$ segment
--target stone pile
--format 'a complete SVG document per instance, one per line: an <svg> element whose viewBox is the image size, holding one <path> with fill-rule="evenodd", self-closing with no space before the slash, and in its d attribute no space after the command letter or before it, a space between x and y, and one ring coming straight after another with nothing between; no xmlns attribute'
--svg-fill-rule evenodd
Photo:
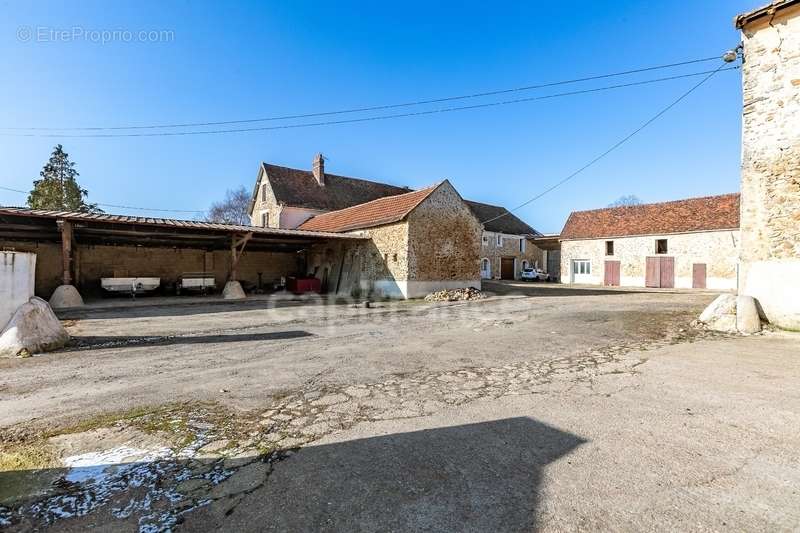
<svg viewBox="0 0 800 533"><path fill-rule="evenodd" d="M484 298L484 294L478 289L470 287L447 290L443 290L431 293L426 296L425 300L430 302L443 301L453 301L476 300Z"/></svg>

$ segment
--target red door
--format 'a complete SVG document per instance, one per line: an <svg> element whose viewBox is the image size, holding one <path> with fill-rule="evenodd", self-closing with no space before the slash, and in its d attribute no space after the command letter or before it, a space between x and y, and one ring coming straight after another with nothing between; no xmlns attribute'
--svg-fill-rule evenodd
<svg viewBox="0 0 800 533"><path fill-rule="evenodd" d="M674 288L674 257L646 257L646 275L645 286L655 288Z"/></svg>
<svg viewBox="0 0 800 533"><path fill-rule="evenodd" d="M646 275L645 286L656 288L660 286L660 263L658 257L646 257Z"/></svg>
<svg viewBox="0 0 800 533"><path fill-rule="evenodd" d="M693 288L698 288L705 289L706 285L707 269L706 264L693 264L693 273L692 277L693 281Z"/></svg>
<svg viewBox="0 0 800 533"><path fill-rule="evenodd" d="M604 284L607 286L620 286L620 261L605 261L604 278Z"/></svg>
<svg viewBox="0 0 800 533"><path fill-rule="evenodd" d="M660 288L674 288L674 257L660 257Z"/></svg>

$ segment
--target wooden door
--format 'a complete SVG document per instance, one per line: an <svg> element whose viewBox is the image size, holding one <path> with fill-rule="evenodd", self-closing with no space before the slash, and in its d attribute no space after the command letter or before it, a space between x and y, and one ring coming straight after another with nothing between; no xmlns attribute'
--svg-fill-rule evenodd
<svg viewBox="0 0 800 533"><path fill-rule="evenodd" d="M646 275L645 286L648 287L656 288L660 286L660 262L658 257L646 257Z"/></svg>
<svg viewBox="0 0 800 533"><path fill-rule="evenodd" d="M501 279L507 280L511 280L515 279L514 264L514 258L501 258Z"/></svg>
<svg viewBox="0 0 800 533"><path fill-rule="evenodd" d="M707 268L706 264L693 264L692 280L692 287L695 288L706 289Z"/></svg>
<svg viewBox="0 0 800 533"><path fill-rule="evenodd" d="M674 288L674 257L660 257L660 288Z"/></svg>
<svg viewBox="0 0 800 533"><path fill-rule="evenodd" d="M604 276L604 285L609 286L620 286L620 261L605 261Z"/></svg>

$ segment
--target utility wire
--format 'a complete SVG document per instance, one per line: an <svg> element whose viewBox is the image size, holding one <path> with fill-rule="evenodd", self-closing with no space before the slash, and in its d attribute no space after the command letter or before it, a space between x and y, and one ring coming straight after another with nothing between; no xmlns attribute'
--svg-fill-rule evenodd
<svg viewBox="0 0 800 533"><path fill-rule="evenodd" d="M563 179L543 191L537 195L514 208L488 220L482 221L482 225L488 223L508 215L526 206L557 188L575 177L614 151L658 119L700 87L720 71L729 70L724 68L725 62L716 69L708 73L708 75L637 128L617 142L605 151Z"/></svg>
<svg viewBox="0 0 800 533"><path fill-rule="evenodd" d="M436 114L501 106L534 101L606 91L629 87L645 85L715 73L721 70L736 70L738 66L728 68L698 72L639 81L588 89L578 90L547 95L452 107L447 107L436 109L358 118L295 124L289 124L232 129L170 132L68 134L43 133L6 133L0 132L0 136L23 137L70 138L103 138L126 137L165 137L253 132L314 127L357 123Z"/></svg>
<svg viewBox="0 0 800 533"><path fill-rule="evenodd" d="M717 60L718 56L709 57L666 64L612 73L513 88L485 92L400 103L321 112L225 121L129 126L97 127L67 127L63 128L49 127L8 127L0 129L20 131L99 131L155 129L218 126L306 118L392 109L497 95L539 89L543 88L622 76L639 73Z"/></svg>
<svg viewBox="0 0 800 533"><path fill-rule="evenodd" d="M137 210L144 211L163 212L186 213L202 213L204 210L190 210L168 209L152 208L112 204L102 203L97 203L96 205L104 207L109 207L122 209ZM0 186L0 189L7 191L25 194L29 194L29 191L27 191Z"/></svg>

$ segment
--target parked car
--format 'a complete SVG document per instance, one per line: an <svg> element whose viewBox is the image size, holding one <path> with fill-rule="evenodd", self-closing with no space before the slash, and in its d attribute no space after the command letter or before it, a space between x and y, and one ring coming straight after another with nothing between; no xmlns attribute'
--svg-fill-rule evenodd
<svg viewBox="0 0 800 533"><path fill-rule="evenodd" d="M526 268L521 271L520 279L523 281L549 281L550 279L549 275L541 269L533 268Z"/></svg>

